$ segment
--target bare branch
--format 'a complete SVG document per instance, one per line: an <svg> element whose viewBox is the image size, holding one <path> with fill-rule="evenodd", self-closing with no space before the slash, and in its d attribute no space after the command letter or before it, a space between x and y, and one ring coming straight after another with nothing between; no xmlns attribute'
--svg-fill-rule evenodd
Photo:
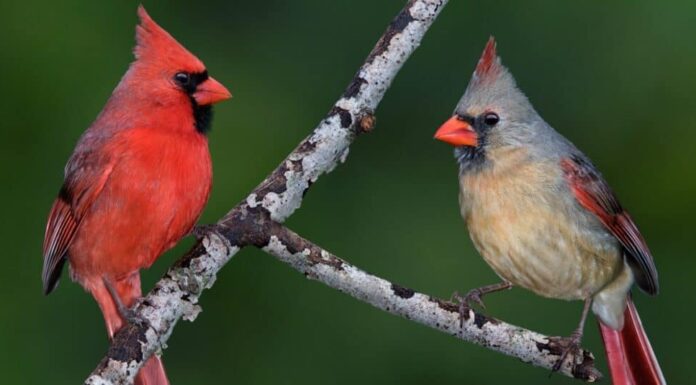
<svg viewBox="0 0 696 385"><path fill-rule="evenodd" d="M456 337L550 370L556 363L562 353L556 339L471 311L468 318L460 329L458 305L420 293L365 272L330 253L282 226L276 226L271 233L269 241L263 250L290 265L310 279L316 280L382 310L425 325ZM563 364L559 372L568 376L591 382L601 379L602 375L594 366L594 357L588 350L581 350Z"/></svg>
<svg viewBox="0 0 696 385"><path fill-rule="evenodd" d="M374 111L401 67L416 48L448 0L411 0L391 23L341 97L311 134L243 201L222 218L189 252L178 261L134 309L143 322L125 325L115 336L106 356L88 378L85 384L131 384L138 370L148 358L164 349L176 323L181 318L192 321L200 311L198 300L203 290L212 286L219 270L243 247L256 246L279 258L307 276L381 309L547 369L551 368L561 354L558 340L472 312L463 328L459 328L457 305L419 293L364 272L304 239L281 225L301 204L305 191L323 174L329 172L346 159L349 146L360 133L372 131L374 124ZM584 350L569 357L559 372L563 374L588 381L598 380L602 375L594 368L592 354Z"/></svg>

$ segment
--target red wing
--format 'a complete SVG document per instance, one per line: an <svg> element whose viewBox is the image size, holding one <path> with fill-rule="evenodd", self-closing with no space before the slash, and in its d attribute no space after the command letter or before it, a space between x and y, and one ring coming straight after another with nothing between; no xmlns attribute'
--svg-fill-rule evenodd
<svg viewBox="0 0 696 385"><path fill-rule="evenodd" d="M67 251L76 233L82 218L102 189L108 178L113 168L113 164L108 157L100 156L98 151L90 152L76 152L70 160L66 169L68 173L64 184L50 211L46 228L43 249L44 262L42 274L43 288L45 294L49 294L57 285L67 255Z"/></svg>
<svg viewBox="0 0 696 385"><path fill-rule="evenodd" d="M586 209L593 213L621 244L629 257L627 260L632 267L638 284L643 290L652 295L657 294L658 290L658 281L656 268L652 257L647 245L630 216L621 206L610 187L591 163L581 156L572 156L561 161L561 165L571 189L579 203Z"/></svg>
<svg viewBox="0 0 696 385"><path fill-rule="evenodd" d="M64 200L60 195L54 202L53 206L50 212L45 232L43 248L44 262L42 274L43 288L45 294L50 293L55 287L58 281L65 259L66 252L74 236L78 224L71 211L69 203Z"/></svg>

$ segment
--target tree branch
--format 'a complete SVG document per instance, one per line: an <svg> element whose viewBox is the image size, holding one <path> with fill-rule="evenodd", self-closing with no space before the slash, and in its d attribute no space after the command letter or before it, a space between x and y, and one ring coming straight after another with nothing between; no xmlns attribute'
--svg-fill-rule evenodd
<svg viewBox="0 0 696 385"><path fill-rule="evenodd" d="M457 304L420 293L365 272L319 247L283 226L279 225L271 231L269 241L263 250L290 265L310 279L316 280L382 310L422 324L459 338L550 370L556 363L562 353L557 338L547 336L471 311L461 328ZM559 371L563 374L590 382L601 379L601 374L594 366L594 358L588 350L582 350L565 362Z"/></svg>
<svg viewBox="0 0 696 385"><path fill-rule="evenodd" d="M421 294L366 273L349 264L297 235L280 224L299 208L306 190L323 174L329 172L346 159L349 146L357 135L372 130L374 123L373 113L401 67L416 48L448 0L411 0L393 20L343 94L316 128L247 198L228 213L185 255L176 263L133 310L143 322L127 324L115 335L107 354L87 379L86 384L131 384L138 370L148 358L164 349L176 323L181 318L192 322L200 311L198 300L203 290L212 287L218 271L242 248L251 245L264 249L308 276L382 309L545 368L550 368L559 357L559 345L551 338L472 312L463 328L459 329L456 305ZM566 375L590 381L600 378L600 374L593 366L592 354L584 350L569 359L559 371Z"/></svg>

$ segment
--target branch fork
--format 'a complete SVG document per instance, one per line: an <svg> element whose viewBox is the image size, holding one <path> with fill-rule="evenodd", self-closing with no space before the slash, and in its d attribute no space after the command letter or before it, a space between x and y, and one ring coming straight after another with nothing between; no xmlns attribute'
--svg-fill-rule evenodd
<svg viewBox="0 0 696 385"><path fill-rule="evenodd" d="M350 144L360 134L372 131L375 124L374 111L401 67L416 48L448 0L410 0L390 24L340 98L310 136L304 139L268 177L214 226L205 228L198 233L199 240L189 252L178 260L133 311L143 322L127 324L116 333L106 355L84 383L94 385L131 384L138 370L152 354L161 354L179 318L192 322L201 311L198 300L204 289L212 288L218 271L242 248L250 246L259 248L281 260L311 279L316 280L385 311L550 370L558 360L562 352L555 339L472 311L460 327L459 305L429 296L365 272L296 234L282 224L301 204L305 193L318 178L346 160ZM592 382L601 378L590 352L582 349L564 362L558 373Z"/></svg>

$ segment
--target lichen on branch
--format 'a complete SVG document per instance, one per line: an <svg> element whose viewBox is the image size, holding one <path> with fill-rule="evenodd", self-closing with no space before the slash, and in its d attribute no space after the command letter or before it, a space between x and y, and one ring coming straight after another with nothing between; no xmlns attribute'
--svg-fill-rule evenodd
<svg viewBox="0 0 696 385"><path fill-rule="evenodd" d="M372 131L375 123L374 112L401 67L414 51L448 0L410 0L385 31L342 95L310 135L306 138L242 201L206 232L195 246L175 264L145 297L133 309L141 321L127 324L116 334L106 355L86 380L85 384L131 384L138 370L152 354L161 354L179 318L193 321L200 311L198 300L203 291L214 284L217 273L241 248L252 246L261 248L309 277L386 311L542 367L550 368L560 356L552 338L472 312L463 327L459 327L457 306L447 301L434 298L369 274L326 251L282 226L283 222L300 207L305 193L322 174L327 173L346 160L350 144L361 134ZM584 350L569 359L560 369L560 373L589 381L597 380L601 376L593 365L592 355Z"/></svg>

